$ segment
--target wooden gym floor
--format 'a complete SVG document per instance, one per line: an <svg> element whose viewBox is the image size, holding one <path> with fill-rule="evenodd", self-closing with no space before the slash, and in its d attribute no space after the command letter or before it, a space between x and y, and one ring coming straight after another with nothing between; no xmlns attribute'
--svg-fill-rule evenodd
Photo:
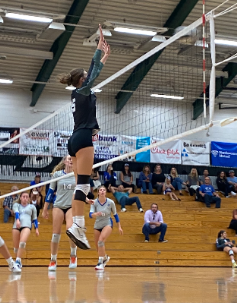
<svg viewBox="0 0 237 303"><path fill-rule="evenodd" d="M47 268L24 267L21 275L13 275L8 272L7 268L1 268L0 281L0 303L12 302L57 303L65 302L70 303L163 303L233 303L237 301L236 289L237 277L237 273L230 268L192 268L188 267L150 268L134 268L128 267L108 268L102 273L95 272L93 268L84 267L78 268L74 271L71 271L67 268L58 268L56 273L48 275Z"/></svg>

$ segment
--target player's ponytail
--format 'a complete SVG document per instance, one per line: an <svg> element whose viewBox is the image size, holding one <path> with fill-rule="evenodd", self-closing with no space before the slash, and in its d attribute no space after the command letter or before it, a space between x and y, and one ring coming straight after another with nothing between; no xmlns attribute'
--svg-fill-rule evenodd
<svg viewBox="0 0 237 303"><path fill-rule="evenodd" d="M58 76L59 82L63 84L65 84L69 86L72 85L72 86L77 87L79 82L80 78L84 77L84 69L73 69L70 73L66 74L62 74Z"/></svg>

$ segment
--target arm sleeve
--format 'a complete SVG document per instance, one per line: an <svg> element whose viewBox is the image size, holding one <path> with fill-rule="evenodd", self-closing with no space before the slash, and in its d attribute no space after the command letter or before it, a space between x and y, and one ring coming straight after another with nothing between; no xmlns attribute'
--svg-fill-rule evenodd
<svg viewBox="0 0 237 303"><path fill-rule="evenodd" d="M91 204L90 208L89 217L92 218L92 215L95 211L95 206Z"/></svg>
<svg viewBox="0 0 237 303"><path fill-rule="evenodd" d="M6 197L3 202L3 207L8 205L8 197Z"/></svg>
<svg viewBox="0 0 237 303"><path fill-rule="evenodd" d="M18 209L19 205L20 204L16 203L13 205L13 211L16 215L17 212L19 215L19 207Z"/></svg>
<svg viewBox="0 0 237 303"><path fill-rule="evenodd" d="M116 206L115 205L114 201L112 201L111 204L111 210L114 216L117 214Z"/></svg>
<svg viewBox="0 0 237 303"><path fill-rule="evenodd" d="M57 181L52 181L51 183L50 181L50 186L48 187L54 191L57 185ZM55 172L52 177L52 179L59 177L57 173L58 172Z"/></svg>
<svg viewBox="0 0 237 303"><path fill-rule="evenodd" d="M160 211L158 221L161 223L163 223L163 216L161 212Z"/></svg>
<svg viewBox="0 0 237 303"><path fill-rule="evenodd" d="M216 241L216 245L217 249L222 248L226 247L225 246L225 243L222 243L221 245L221 239L217 239Z"/></svg>
<svg viewBox="0 0 237 303"><path fill-rule="evenodd" d="M53 200L54 190L50 188L49 189L45 198L45 202L52 203L53 203Z"/></svg>
<svg viewBox="0 0 237 303"><path fill-rule="evenodd" d="M103 63L101 61L100 63L102 50L97 49L92 60L92 62L91 66L89 70L88 79L85 80L82 87L76 90L76 92L84 95L89 96L91 92L91 89L94 83L94 82L99 75L103 67Z"/></svg>
<svg viewBox="0 0 237 303"><path fill-rule="evenodd" d="M107 172L104 172L104 180L107 181Z"/></svg>
<svg viewBox="0 0 237 303"><path fill-rule="evenodd" d="M139 176L139 180L142 181L143 181L143 172L141 172Z"/></svg>
<svg viewBox="0 0 237 303"><path fill-rule="evenodd" d="M33 204L32 206L32 221L33 223L36 219L37 221L37 211L35 206Z"/></svg>
<svg viewBox="0 0 237 303"><path fill-rule="evenodd" d="M146 223L150 223L149 216L148 212L146 212L144 216L144 220Z"/></svg>
<svg viewBox="0 0 237 303"><path fill-rule="evenodd" d="M37 219L33 220L33 221L35 229L39 228L38 227L38 220Z"/></svg>

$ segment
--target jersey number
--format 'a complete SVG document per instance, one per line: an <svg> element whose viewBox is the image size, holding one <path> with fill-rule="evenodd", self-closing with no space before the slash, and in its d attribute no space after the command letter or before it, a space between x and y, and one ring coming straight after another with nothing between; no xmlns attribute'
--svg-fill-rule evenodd
<svg viewBox="0 0 237 303"><path fill-rule="evenodd" d="M73 114L76 110L76 100L77 99L73 98L71 104L71 108Z"/></svg>

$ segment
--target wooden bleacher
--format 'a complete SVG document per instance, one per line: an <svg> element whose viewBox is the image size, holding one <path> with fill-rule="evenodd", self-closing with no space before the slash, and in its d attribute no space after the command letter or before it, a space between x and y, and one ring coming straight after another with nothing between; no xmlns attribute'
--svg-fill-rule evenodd
<svg viewBox="0 0 237 303"><path fill-rule="evenodd" d="M123 237L119 235L115 224L113 232L106 244L107 253L111 256L111 260L108 265L117 266L230 266L231 264L228 256L225 252L216 251L215 245L215 241L217 234L220 229L227 229L232 215L232 210L237 208L237 198L222 198L222 204L220 209L215 209L213 204L210 210L205 207L204 203L193 201L193 197L186 195L181 197L182 201L172 201L162 195L144 195L138 194L144 210L149 209L152 202L158 203L159 208L163 214L164 220L168 225L166 236L168 243L157 243L158 235L150 235L150 243L144 243L144 236L141 231L142 229L144 214L139 213L135 205L131 206L127 206L127 213L120 213L120 207L117 203L121 224L124 231ZM40 234L39 238L36 237L33 229L29 240L26 247L25 259L23 261L23 265L34 266L48 266L50 255L50 243L52 235L51 217L48 221L39 217L40 224L39 226ZM78 266L94 266L98 260L93 238L93 229L94 219L90 219L88 215L89 211L89 206L85 206L85 212L87 231L87 236L92 248L86 251L78 250ZM70 252L68 238L65 233L65 224L64 226L59 248L58 261L58 265L68 265ZM1 207L0 212L0 235L4 238L13 256L11 229L12 231L13 217L8 224L3 224L3 210ZM0 188L2 194L9 192L12 184L6 183L1 183ZM232 230L227 230L230 239L234 239L235 232ZM0 255L0 265L6 265L5 261ZM17 184L19 188L27 187L26 183ZM112 198L112 194L108 194L108 197Z"/></svg>

